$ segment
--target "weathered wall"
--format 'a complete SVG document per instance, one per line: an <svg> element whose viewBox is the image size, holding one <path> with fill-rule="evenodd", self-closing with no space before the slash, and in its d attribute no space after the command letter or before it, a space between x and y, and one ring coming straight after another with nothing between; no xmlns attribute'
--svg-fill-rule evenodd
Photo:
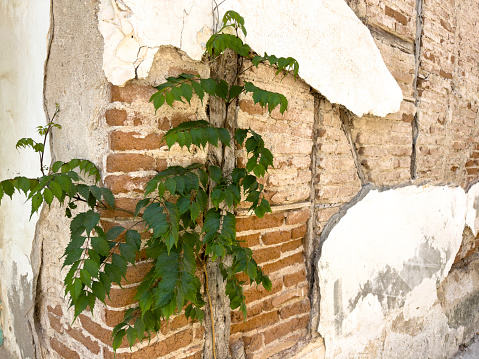
<svg viewBox="0 0 479 359"><path fill-rule="evenodd" d="M478 330L478 222L476 199L479 186L472 186L479 172L477 134L477 40L473 36L478 2L436 3L409 0L376 2L365 0L338 1L307 2L293 11L290 2L278 2L273 10L260 1L255 9L243 1L227 1L213 14L211 1L166 2L130 0L79 1L53 0L53 40L46 69L45 104L50 117L56 102L62 107L58 120L64 128L52 136L53 159L88 158L101 166L103 182L113 190L120 206L133 207L149 177L168 165L188 163L206 158L205 152L168 151L161 137L169 128L189 119L209 119L211 108L195 100L191 107L181 104L155 112L148 99L165 77L187 72L208 76L211 67L199 60L205 42L219 14L232 7L244 14L250 43L256 51L296 57L301 62L300 79L274 79L274 71L261 66L246 73L242 79L282 93L289 99L289 111L282 116L274 110L270 117L246 95L238 100L235 119L240 127L250 127L262 135L275 157L275 167L265 179L266 192L274 211L260 220L239 209L237 225L238 237L245 240L274 284L271 292L246 287L247 320L234 311L224 324L231 327L230 343L236 358L244 351L246 358L344 358L417 357L448 358ZM68 240L68 224L61 208L44 209L37 229L35 249L44 248L36 302L38 347L44 358L112 358L111 331L133 299L135 289L149 263L129 268L125 289L113 288L110 302L80 316L74 324L63 297L60 257ZM210 331L206 323L189 323L182 314L172 319L151 342L136 343L131 353L125 340L118 352L117 358L202 358L207 353ZM104 228L132 219L113 212L102 212ZM244 163L244 151L234 153L238 164Z"/></svg>
<svg viewBox="0 0 479 359"><path fill-rule="evenodd" d="M50 2L45 0L4 1L0 5L0 38L3 54L0 59L0 180L15 177L21 173L26 176L36 176L40 174L38 157L27 150L16 150L15 145L17 140L23 137L36 137L35 127L46 123L43 107L43 88L44 68L47 52L50 21ZM0 208L0 297L2 304L0 326L5 338L4 349L17 357L33 359L35 354L32 336L34 332L33 327L35 280L38 270L36 260L37 247L33 245L35 225L39 215L33 216L29 221L30 207L20 195L15 195L12 200L4 199Z"/></svg>

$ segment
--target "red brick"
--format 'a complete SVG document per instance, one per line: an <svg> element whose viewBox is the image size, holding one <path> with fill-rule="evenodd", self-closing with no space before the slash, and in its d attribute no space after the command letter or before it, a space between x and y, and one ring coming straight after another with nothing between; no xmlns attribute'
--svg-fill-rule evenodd
<svg viewBox="0 0 479 359"><path fill-rule="evenodd" d="M64 332L64 329L59 318L55 316L50 313L48 313L49 321L51 327L56 331L61 334Z"/></svg>
<svg viewBox="0 0 479 359"><path fill-rule="evenodd" d="M265 345L267 345L278 338L286 336L290 333L298 329L301 329L307 327L308 323L309 316L305 316L300 318L295 318L286 322L284 322L264 332L264 337Z"/></svg>
<svg viewBox="0 0 479 359"><path fill-rule="evenodd" d="M310 309L310 304L309 299L305 299L305 300L298 302L295 303L281 309L280 311L280 315L282 319L286 319L292 316L293 316L305 313L309 313Z"/></svg>
<svg viewBox="0 0 479 359"><path fill-rule="evenodd" d="M280 258L281 250L281 246L277 246L275 247L269 247L265 248L257 249L253 251L253 257L255 261L259 264Z"/></svg>
<svg viewBox="0 0 479 359"><path fill-rule="evenodd" d="M263 272L268 275L273 272L277 271L281 269L297 263L303 263L304 261L303 253L299 252L274 263L267 264L263 266Z"/></svg>
<svg viewBox="0 0 479 359"><path fill-rule="evenodd" d="M66 333L76 340L84 345L90 352L94 354L98 354L100 351L100 347L96 341L94 341L88 337L85 336L80 329L76 328L75 329L69 328Z"/></svg>
<svg viewBox="0 0 479 359"><path fill-rule="evenodd" d="M115 153L117 154L112 154L107 157L107 172L132 172L144 170L154 170L156 167L156 163L155 159L150 156L145 155L141 154L125 153Z"/></svg>
<svg viewBox="0 0 479 359"><path fill-rule="evenodd" d="M259 350L263 345L263 335L261 334L255 334L251 336L243 336L243 338L244 346L247 351L252 352Z"/></svg>
<svg viewBox="0 0 479 359"><path fill-rule="evenodd" d="M194 332L194 338L197 339L203 339L205 334L205 328L204 326L200 326L196 328Z"/></svg>
<svg viewBox="0 0 479 359"><path fill-rule="evenodd" d="M110 126L124 126L127 119L127 113L125 110L119 109L110 109L105 111L105 117L106 123Z"/></svg>
<svg viewBox="0 0 479 359"><path fill-rule="evenodd" d="M259 238L260 238L260 234L258 233L249 235L243 236L236 237L242 247L252 247L257 245L260 243Z"/></svg>
<svg viewBox="0 0 479 359"><path fill-rule="evenodd" d="M242 111L253 115L257 114L261 115L265 114L265 110L258 104L254 104L254 102L250 100L242 100L240 101L239 102L239 106Z"/></svg>
<svg viewBox="0 0 479 359"><path fill-rule="evenodd" d="M102 210L100 212L102 218L116 218L118 217L123 218L132 217L139 199L129 198L115 198L115 204L116 210L112 209Z"/></svg>
<svg viewBox="0 0 479 359"><path fill-rule="evenodd" d="M55 314L57 316L61 316L63 315L63 311L61 305L57 304L53 309L53 307L49 305L47 306L47 310L51 313Z"/></svg>
<svg viewBox="0 0 479 359"><path fill-rule="evenodd" d="M149 102L152 95L157 91L154 87L150 86L144 86L137 84L128 84L123 87L115 86L111 86L111 102L116 102L116 101L129 103L137 101Z"/></svg>
<svg viewBox="0 0 479 359"><path fill-rule="evenodd" d="M276 244L281 243L287 242L291 240L291 236L292 234L291 230L287 230L283 231L280 231L270 232L263 234L262 239L263 244L268 245Z"/></svg>
<svg viewBox="0 0 479 359"><path fill-rule="evenodd" d="M156 163L156 171L160 172L166 169L167 169L167 160L163 158L157 158Z"/></svg>
<svg viewBox="0 0 479 359"><path fill-rule="evenodd" d="M285 287L289 287L298 284L305 281L306 279L306 274L304 268L300 271L295 273L289 274L284 275L283 279Z"/></svg>
<svg viewBox="0 0 479 359"><path fill-rule="evenodd" d="M264 303L260 303L258 304L257 304L252 307L248 307L247 310L247 318L251 318L258 315L262 312ZM243 322L245 319L243 314L240 310L236 310L231 312L231 321L232 323L236 323Z"/></svg>
<svg viewBox="0 0 479 359"><path fill-rule="evenodd" d="M110 148L115 151L128 150L149 150L158 149L163 146L162 141L162 136L156 133L151 133L145 136L137 132L131 132L113 131L110 135Z"/></svg>
<svg viewBox="0 0 479 359"><path fill-rule="evenodd" d="M270 296L274 294L279 292L282 289L283 285L282 280L276 280L272 281L272 287L271 291L267 291L264 287L260 286L255 287L255 286L249 289L244 291L245 300L246 304L268 296Z"/></svg>
<svg viewBox="0 0 479 359"><path fill-rule="evenodd" d="M441 69L440 70L440 76L446 79L452 79L453 77L451 73L446 72Z"/></svg>
<svg viewBox="0 0 479 359"><path fill-rule="evenodd" d="M126 193L133 192L142 193L147 183L150 179L150 177L134 177L127 175L120 175L116 176L114 175L110 175L105 178L105 185L111 190L113 194Z"/></svg>
<svg viewBox="0 0 479 359"><path fill-rule="evenodd" d="M110 298L105 300L106 304L112 307L123 307L134 303L135 302L134 298L136 294L138 287L134 286L135 287L123 288L112 288L110 292Z"/></svg>
<svg viewBox="0 0 479 359"><path fill-rule="evenodd" d="M400 23L405 26L406 26L408 21L406 16L395 10L387 6L385 6L385 14L393 18Z"/></svg>
<svg viewBox="0 0 479 359"><path fill-rule="evenodd" d="M242 323L234 324L231 327L231 334L239 332L247 332L256 329L260 329L271 325L277 322L279 319L278 313L275 310L274 312L266 313L253 318Z"/></svg>
<svg viewBox="0 0 479 359"><path fill-rule="evenodd" d="M236 228L237 232L245 231L249 230L258 229L272 228L282 226L284 219L284 213L280 212L281 213L267 214L262 218L260 218L253 216L242 218L238 218L236 222Z"/></svg>
<svg viewBox="0 0 479 359"><path fill-rule="evenodd" d="M294 211L287 213L286 218L286 224L288 225L301 224L306 223L310 216L310 210L308 209L301 209L303 210Z"/></svg>
<svg viewBox="0 0 479 359"><path fill-rule="evenodd" d="M306 224L303 225L299 227L295 227L297 228L292 229L292 239L294 239L303 238L306 233L307 228Z"/></svg>
<svg viewBox="0 0 479 359"><path fill-rule="evenodd" d="M152 263L150 262L139 262L134 266L132 265L128 266L127 272L125 278L121 280L123 281L121 283L122 285L138 283L142 281L145 275L149 272L152 267Z"/></svg>
<svg viewBox="0 0 479 359"><path fill-rule="evenodd" d="M116 326L118 324L123 320L126 310L118 310L120 311L111 310L107 308L106 310L105 308L105 322L107 326L112 327Z"/></svg>
<svg viewBox="0 0 479 359"><path fill-rule="evenodd" d="M177 330L182 327L184 327L190 324L189 320L183 315L180 315L169 321L168 322L164 321L161 326L160 330L163 335L167 335L169 331L170 332L173 332Z"/></svg>
<svg viewBox="0 0 479 359"><path fill-rule="evenodd" d="M303 245L302 240L303 239L299 239L297 240L285 243L282 245L281 246L281 252L284 253L290 251L292 251L302 246Z"/></svg>
<svg viewBox="0 0 479 359"><path fill-rule="evenodd" d="M69 359L80 359L80 358L79 354L74 351L70 349L62 343L60 342L55 338L51 338L50 341L51 348L57 352L62 358Z"/></svg>

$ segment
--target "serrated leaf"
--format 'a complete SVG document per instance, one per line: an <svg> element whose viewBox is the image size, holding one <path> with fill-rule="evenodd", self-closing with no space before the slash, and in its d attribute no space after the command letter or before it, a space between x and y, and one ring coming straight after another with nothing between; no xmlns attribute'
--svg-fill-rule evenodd
<svg viewBox="0 0 479 359"><path fill-rule="evenodd" d="M3 188L4 193L8 195L11 199L15 190L13 185L10 180L5 180L1 182L1 184Z"/></svg>
<svg viewBox="0 0 479 359"><path fill-rule="evenodd" d="M215 94L219 97L225 100L227 99L228 95L228 85L225 80L220 80L217 84L215 90Z"/></svg>
<svg viewBox="0 0 479 359"><path fill-rule="evenodd" d="M17 187L22 190L26 195L29 190L30 188L30 181L28 178L22 177L18 177L17 180Z"/></svg>
<svg viewBox="0 0 479 359"><path fill-rule="evenodd" d="M43 196L48 205L52 205L51 204L53 200L53 195L52 191L48 188L45 188L43 194Z"/></svg>
<svg viewBox="0 0 479 359"><path fill-rule="evenodd" d="M39 208L43 202L43 198L41 193L39 192L38 192L34 194L32 198L32 204L31 215L33 215L33 213L37 212Z"/></svg>
<svg viewBox="0 0 479 359"><path fill-rule="evenodd" d="M248 132L248 130L244 129L236 129L234 137L236 142L241 146L243 146L243 144Z"/></svg>
<svg viewBox="0 0 479 359"><path fill-rule="evenodd" d="M80 269L80 279L82 282L84 284L89 287L91 287L91 274L85 269Z"/></svg>
<svg viewBox="0 0 479 359"><path fill-rule="evenodd" d="M136 252L135 248L130 245L126 243L120 243L119 246L120 253L123 258L128 262L134 264L136 259Z"/></svg>
<svg viewBox="0 0 479 359"><path fill-rule="evenodd" d="M133 248L134 250L139 251L141 246L141 235L135 230L128 230L125 235L125 242Z"/></svg>
<svg viewBox="0 0 479 359"><path fill-rule="evenodd" d="M191 85L194 91L201 101L203 100L204 96L204 91L202 87L198 82L193 81L192 80Z"/></svg>
<svg viewBox="0 0 479 359"><path fill-rule="evenodd" d="M172 194L175 194L176 190L176 180L170 177L166 179L165 184L166 189Z"/></svg>
<svg viewBox="0 0 479 359"><path fill-rule="evenodd" d="M244 86L232 85L230 89L229 88L229 93L228 98L231 99L235 98L241 94L244 89Z"/></svg>
<svg viewBox="0 0 479 359"><path fill-rule="evenodd" d="M112 193L108 188L102 187L100 188L101 192L101 193L104 199L110 207L115 207L115 199Z"/></svg>
<svg viewBox="0 0 479 359"><path fill-rule="evenodd" d="M166 101L169 106L172 107L172 105L175 99L173 94L170 92L166 92L165 95Z"/></svg>
<svg viewBox="0 0 479 359"><path fill-rule="evenodd" d="M118 237L121 233L125 231L125 228L121 226L114 226L107 231L106 236L107 241L116 241Z"/></svg>
<svg viewBox="0 0 479 359"><path fill-rule="evenodd" d="M94 210L90 210L85 213L85 215L84 222L83 222L85 229L87 232L91 232L94 227L99 223L100 218L100 214L93 211Z"/></svg>
<svg viewBox="0 0 479 359"><path fill-rule="evenodd" d="M209 165L208 170L210 173L211 179L217 183L219 183L221 179L222 175L222 171L220 167L216 166L210 166Z"/></svg>
<svg viewBox="0 0 479 359"><path fill-rule="evenodd" d="M99 268L99 267L98 263L91 259L86 259L84 262L83 269L84 269L89 272L92 277L98 278L99 272L98 274Z"/></svg>
<svg viewBox="0 0 479 359"><path fill-rule="evenodd" d="M101 282L95 281L94 281L92 285L92 292L94 296L104 303L105 302L106 292L104 287Z"/></svg>
<svg viewBox="0 0 479 359"><path fill-rule="evenodd" d="M200 84L205 92L211 95L215 95L216 85L217 84L216 81L210 78L208 79L202 79L200 80Z"/></svg>
<svg viewBox="0 0 479 359"><path fill-rule="evenodd" d="M116 351L121 345L123 339L126 333L127 332L123 329L120 330L114 334L112 345L113 350Z"/></svg>

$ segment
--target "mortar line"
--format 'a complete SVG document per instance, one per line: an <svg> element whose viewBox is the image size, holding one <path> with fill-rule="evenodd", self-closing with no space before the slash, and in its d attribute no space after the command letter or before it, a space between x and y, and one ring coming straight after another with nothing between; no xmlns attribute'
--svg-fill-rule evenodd
<svg viewBox="0 0 479 359"><path fill-rule="evenodd" d="M421 43L423 31L423 0L416 0L416 24L415 51L414 49L415 57L415 71L413 83L414 96L416 111L411 124L412 130L412 146L410 168L410 172L411 180L415 180L417 176L417 165L416 161L417 155L417 141L419 133L418 115L419 111L420 99L417 86L419 75L419 71L421 59Z"/></svg>
<svg viewBox="0 0 479 359"><path fill-rule="evenodd" d="M363 168L360 162L358 153L354 142L352 137L351 126L351 114L347 113L343 108L340 108L339 111L341 123L341 127L344 133L349 145L355 166L357 174L362 186L368 184L368 181L364 173Z"/></svg>

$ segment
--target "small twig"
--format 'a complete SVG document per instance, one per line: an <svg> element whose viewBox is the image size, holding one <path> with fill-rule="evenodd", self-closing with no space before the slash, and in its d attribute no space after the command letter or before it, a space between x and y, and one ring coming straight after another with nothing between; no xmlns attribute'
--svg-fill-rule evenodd
<svg viewBox="0 0 479 359"><path fill-rule="evenodd" d="M213 309L211 300L209 292L208 279L206 265L204 262L203 267L203 268L205 275L205 288L207 296L210 309L211 317L212 336L213 350L213 355L214 359L216 359L215 342L215 335L214 320Z"/></svg>

